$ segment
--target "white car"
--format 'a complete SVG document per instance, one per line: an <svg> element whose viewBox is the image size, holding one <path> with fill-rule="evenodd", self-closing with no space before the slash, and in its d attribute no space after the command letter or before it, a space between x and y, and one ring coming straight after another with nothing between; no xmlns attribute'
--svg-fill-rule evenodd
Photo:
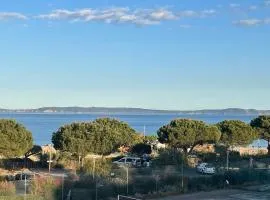
<svg viewBox="0 0 270 200"><path fill-rule="evenodd" d="M141 158L135 157L124 157L118 160L119 161L114 161L113 163L118 165L121 166L135 166L138 164L136 163L141 163Z"/></svg>
<svg viewBox="0 0 270 200"><path fill-rule="evenodd" d="M196 168L199 173L206 174L215 174L215 167L210 164L206 163L202 163L198 165L197 168Z"/></svg>

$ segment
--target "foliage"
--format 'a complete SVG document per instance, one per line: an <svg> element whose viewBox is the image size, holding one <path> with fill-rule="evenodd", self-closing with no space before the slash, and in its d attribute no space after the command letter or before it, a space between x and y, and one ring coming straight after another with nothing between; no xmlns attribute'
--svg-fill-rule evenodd
<svg viewBox="0 0 270 200"><path fill-rule="evenodd" d="M152 152L151 145L143 143L138 143L140 144L135 144L132 148L131 152L134 154L140 155L147 154L151 154Z"/></svg>
<svg viewBox="0 0 270 200"><path fill-rule="evenodd" d="M182 148L185 154L192 152L193 148L197 145L207 143L215 143L219 141L221 135L219 130L214 126L206 125L204 122L195 120L185 119L178 119L171 121L169 124L162 127L158 130L158 138L161 143L167 143L170 147L177 148Z"/></svg>
<svg viewBox="0 0 270 200"><path fill-rule="evenodd" d="M158 157L156 157L153 161L153 165L156 166L173 165L177 165L182 163L183 154L180 152L176 151L173 149L161 149L160 148Z"/></svg>
<svg viewBox="0 0 270 200"><path fill-rule="evenodd" d="M45 200L48 200L57 199L58 194L58 190L62 183L58 180L56 180L50 177L38 177L31 181L30 190L32 195L40 196L41 197Z"/></svg>
<svg viewBox="0 0 270 200"><path fill-rule="evenodd" d="M251 121L250 125L253 127L258 129L261 134L261 137L266 140L270 140L270 116L260 116L256 118Z"/></svg>
<svg viewBox="0 0 270 200"><path fill-rule="evenodd" d="M156 143L154 142L158 141L158 137L155 135L147 135L149 136L144 136L144 140L143 138L144 143L151 144Z"/></svg>
<svg viewBox="0 0 270 200"><path fill-rule="evenodd" d="M227 180L229 181L231 185L240 185L250 183L259 183L261 184L270 182L270 175L267 171L257 170L252 170L248 169L250 170L231 171L229 171L224 175Z"/></svg>
<svg viewBox="0 0 270 200"><path fill-rule="evenodd" d="M72 153L67 152L63 152L59 151L61 152L57 152L56 161L56 163L54 167L57 168L73 169L74 171L77 167L77 165L78 159L71 154Z"/></svg>
<svg viewBox="0 0 270 200"><path fill-rule="evenodd" d="M260 134L261 138L267 140L268 142L268 154L270 154L270 116L260 116L256 118L251 121L250 125L255 128L257 129Z"/></svg>
<svg viewBox="0 0 270 200"><path fill-rule="evenodd" d="M33 140L31 132L28 131L25 127L18 123L14 120L10 120L2 119L0 121L0 136L1 140L0 147L0 155L7 157L12 157L21 156L25 154L28 150L32 148L33 144Z"/></svg>
<svg viewBox="0 0 270 200"><path fill-rule="evenodd" d="M113 119L105 118L101 118L103 119L98 119L92 122L82 123L74 123L60 127L58 131L53 134L52 141L55 148L60 150L70 152L79 155L85 155L88 153L94 153L98 154L105 155L117 150L121 146L130 146L137 143L140 139L140 138L133 129L129 127L129 125L123 122Z"/></svg>
<svg viewBox="0 0 270 200"><path fill-rule="evenodd" d="M33 155L36 155L42 152L42 150L41 146L37 145L34 145L32 148L25 153L25 158L27 158Z"/></svg>
<svg viewBox="0 0 270 200"><path fill-rule="evenodd" d="M258 136L257 133L250 125L243 122L239 120L224 120L226 121L219 122L217 125L217 126L220 130L222 134L221 137L221 142L227 146L228 147L236 146L247 145L251 144Z"/></svg>
<svg viewBox="0 0 270 200"><path fill-rule="evenodd" d="M85 161L83 167L81 169L82 172L89 175L93 175L103 177L105 177L109 175L111 171L112 165L112 161L104 158L100 158L98 159L85 159Z"/></svg>
<svg viewBox="0 0 270 200"><path fill-rule="evenodd" d="M2 182L1 180L0 185L0 196L10 196L15 195L16 191L15 186L13 183L4 181Z"/></svg>

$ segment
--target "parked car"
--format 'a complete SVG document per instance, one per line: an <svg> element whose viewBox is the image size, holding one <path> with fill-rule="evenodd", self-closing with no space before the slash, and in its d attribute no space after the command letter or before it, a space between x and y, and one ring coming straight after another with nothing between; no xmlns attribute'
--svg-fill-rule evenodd
<svg viewBox="0 0 270 200"><path fill-rule="evenodd" d="M140 164L141 162L141 158L135 157L124 157L118 160L113 162L113 163L118 165L121 166L137 166L139 162Z"/></svg>
<svg viewBox="0 0 270 200"><path fill-rule="evenodd" d="M26 179L29 180L33 179L33 175L22 173L23 174L19 173L21 174L16 174L14 178L16 180L22 180Z"/></svg>
<svg viewBox="0 0 270 200"><path fill-rule="evenodd" d="M200 163L197 167L196 166L197 172L204 174L215 174L215 167L213 165L206 163Z"/></svg>

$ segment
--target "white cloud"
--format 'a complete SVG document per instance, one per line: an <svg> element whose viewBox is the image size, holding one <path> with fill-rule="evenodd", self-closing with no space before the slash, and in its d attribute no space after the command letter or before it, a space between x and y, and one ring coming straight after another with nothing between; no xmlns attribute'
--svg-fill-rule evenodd
<svg viewBox="0 0 270 200"><path fill-rule="evenodd" d="M206 16L213 15L217 13L216 10L212 9L208 10L203 10L201 13L202 16Z"/></svg>
<svg viewBox="0 0 270 200"><path fill-rule="evenodd" d="M73 22L84 21L82 22L100 21L106 23L127 23L141 25L154 25L159 24L164 21L177 20L183 17L202 17L214 15L217 11L210 9L211 10L195 11L191 10L179 11L173 11L166 8L152 9L138 9L132 10L128 8L122 7L114 7L116 8L99 9L85 8L87 9L70 10L62 9L54 10L47 14L42 14L35 17L39 19L50 20L67 20Z"/></svg>
<svg viewBox="0 0 270 200"><path fill-rule="evenodd" d="M266 6L270 6L270 1L268 0L266 1L264 1L264 5Z"/></svg>
<svg viewBox="0 0 270 200"><path fill-rule="evenodd" d="M187 24L182 24L181 23L180 28L187 29L192 28L192 26Z"/></svg>
<svg viewBox="0 0 270 200"><path fill-rule="evenodd" d="M254 5L251 6L250 5L248 9L251 10L257 10L258 7Z"/></svg>
<svg viewBox="0 0 270 200"><path fill-rule="evenodd" d="M14 12L0 12L0 20L16 20L14 19L21 20L26 20L27 18L26 16L20 13Z"/></svg>
<svg viewBox="0 0 270 200"><path fill-rule="evenodd" d="M160 10L155 10L150 13L150 17L155 20L173 20L178 18L173 12L165 9L158 9Z"/></svg>
<svg viewBox="0 0 270 200"><path fill-rule="evenodd" d="M268 18L264 20L265 25L266 24L270 24L270 18Z"/></svg>
<svg viewBox="0 0 270 200"><path fill-rule="evenodd" d="M233 24L243 26L252 26L265 25L263 24L267 25L270 24L270 18L266 18L268 19L248 19L236 21L233 22Z"/></svg>
<svg viewBox="0 0 270 200"><path fill-rule="evenodd" d="M240 4L232 3L228 5L232 8L236 8L240 7Z"/></svg>

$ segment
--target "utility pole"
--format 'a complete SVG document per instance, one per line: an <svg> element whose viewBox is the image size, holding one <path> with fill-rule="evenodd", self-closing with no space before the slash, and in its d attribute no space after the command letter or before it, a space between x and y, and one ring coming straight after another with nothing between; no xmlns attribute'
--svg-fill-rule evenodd
<svg viewBox="0 0 270 200"><path fill-rule="evenodd" d="M127 172L127 176L126 174L127 180L127 189L126 187L127 191L127 196L129 192L129 185L128 187L129 183L129 174L128 165L126 168Z"/></svg>
<svg viewBox="0 0 270 200"><path fill-rule="evenodd" d="M184 159L182 155L182 158L181 171L182 178L181 183L181 187L183 191L184 185L184 171L183 173L184 167Z"/></svg>
<svg viewBox="0 0 270 200"><path fill-rule="evenodd" d="M145 139L146 130L146 126L144 124L144 128L143 135Z"/></svg>
<svg viewBox="0 0 270 200"><path fill-rule="evenodd" d="M227 150L226 154L227 152L227 159L226 157L227 162L226 163L226 168L228 172L229 168L229 150Z"/></svg>
<svg viewBox="0 0 270 200"><path fill-rule="evenodd" d="M48 162L48 166L49 170L48 168L50 174L51 170L51 166L52 160L51 161L52 157L51 159L52 155L51 156L52 147L51 149L52 145L50 143L49 148L49 161L46 162Z"/></svg>
<svg viewBox="0 0 270 200"><path fill-rule="evenodd" d="M24 180L24 187L25 185L24 190L25 188L24 196L24 200L26 200L27 190L27 185L26 178L26 174L23 175L25 175Z"/></svg>
<svg viewBox="0 0 270 200"><path fill-rule="evenodd" d="M65 176L64 175L66 174L63 174L62 177L62 200L64 200L64 182Z"/></svg>
<svg viewBox="0 0 270 200"><path fill-rule="evenodd" d="M95 178L95 160L96 158L94 156L93 169L93 173L92 171L93 175L92 173L93 177L93 181Z"/></svg>

